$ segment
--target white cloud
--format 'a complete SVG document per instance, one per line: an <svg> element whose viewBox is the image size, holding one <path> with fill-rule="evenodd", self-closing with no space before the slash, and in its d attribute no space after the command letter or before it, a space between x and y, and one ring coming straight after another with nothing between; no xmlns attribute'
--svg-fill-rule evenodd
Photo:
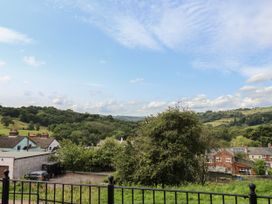
<svg viewBox="0 0 272 204"><path fill-rule="evenodd" d="M222 1L216 5L218 11L215 19L217 23L217 27L216 38L221 46L227 47L244 48L252 50L266 48L271 48L272 44L272 21L269 19L272 19L272 14L270 9L272 5L272 2L268 0L264 0L256 2L252 1L249 5L246 1L241 0L237 1Z"/></svg>
<svg viewBox="0 0 272 204"><path fill-rule="evenodd" d="M255 91L257 88L253 86L244 86L240 88L240 91L247 92L251 91Z"/></svg>
<svg viewBox="0 0 272 204"><path fill-rule="evenodd" d="M45 64L45 62L40 60L37 60L36 57L32 56L24 56L23 58L23 62L28 65L30 66L37 67L41 66Z"/></svg>
<svg viewBox="0 0 272 204"><path fill-rule="evenodd" d="M257 67L253 67L241 68L240 73L247 77L247 82L250 83L258 83L262 82L271 81L272 79L272 64L266 64L268 65Z"/></svg>
<svg viewBox="0 0 272 204"><path fill-rule="evenodd" d="M0 25L0 43L30 43L32 41L29 37L24 34L18 32L8 28L2 27Z"/></svg>
<svg viewBox="0 0 272 204"><path fill-rule="evenodd" d="M0 61L0 68L6 66L6 62L1 60Z"/></svg>
<svg viewBox="0 0 272 204"><path fill-rule="evenodd" d="M51 98L51 103L55 106L59 107L60 108L66 108L70 107L73 103L73 101L64 96L60 96L54 95L56 96L48 97Z"/></svg>
<svg viewBox="0 0 272 204"><path fill-rule="evenodd" d="M0 83L5 83L11 80L11 77L7 75L3 76L0 76Z"/></svg>
<svg viewBox="0 0 272 204"><path fill-rule="evenodd" d="M153 38L151 33L148 32L147 28L143 25L135 18L128 16L123 16L116 18L116 22L115 26L111 28L111 34L122 44L129 47L141 47L153 49L159 49L159 46L155 39Z"/></svg>
<svg viewBox="0 0 272 204"><path fill-rule="evenodd" d="M259 82L268 81L272 80L272 70L271 73L268 74L264 73L259 73L252 76L246 81L252 83L255 82Z"/></svg>
<svg viewBox="0 0 272 204"><path fill-rule="evenodd" d="M2 97L4 93L0 92L1 98L5 98L6 104L11 105L15 102L17 106L26 105L31 105L54 106L63 109L72 109L76 111L93 113L117 115L137 115L141 116L153 114L164 111L169 107L173 107L179 104L184 108L193 110L199 112L199 111L216 110L225 110L237 108L248 108L272 105L272 86L249 86L248 85L241 87L235 94L224 95L212 98L205 95L200 95L189 98L180 98L176 100L155 100L151 101L129 100L128 101L112 100L92 100L86 103L81 102L62 95L54 94L46 98L44 93L24 91L21 97L16 95L9 95L10 99L13 103L8 101L7 97ZM0 83L4 78L4 81L8 81L10 77L0 77Z"/></svg>
<svg viewBox="0 0 272 204"><path fill-rule="evenodd" d="M132 79L128 82L133 84L140 83L144 82L144 79L142 78L135 78L137 79Z"/></svg>
<svg viewBox="0 0 272 204"><path fill-rule="evenodd" d="M143 106L143 108L144 110L149 109L158 109L165 108L165 107L167 104L167 102L163 101L152 101L147 104Z"/></svg>

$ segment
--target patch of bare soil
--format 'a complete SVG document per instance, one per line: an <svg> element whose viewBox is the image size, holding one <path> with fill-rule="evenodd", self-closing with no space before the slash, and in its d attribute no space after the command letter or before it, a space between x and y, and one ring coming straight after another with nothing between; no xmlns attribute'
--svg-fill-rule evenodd
<svg viewBox="0 0 272 204"><path fill-rule="evenodd" d="M107 177L113 173L108 172L104 172L102 173L67 173L63 175L50 179L49 183L50 182L55 183L67 183L78 184L82 183L87 184L99 184L107 182Z"/></svg>

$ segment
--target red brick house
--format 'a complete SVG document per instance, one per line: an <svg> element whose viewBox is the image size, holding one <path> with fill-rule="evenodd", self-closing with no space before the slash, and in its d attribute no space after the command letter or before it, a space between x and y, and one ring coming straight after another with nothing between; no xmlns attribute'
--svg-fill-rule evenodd
<svg viewBox="0 0 272 204"><path fill-rule="evenodd" d="M221 172L235 174L251 174L253 173L252 168L253 162L245 159L239 158L231 151L227 149L220 149L218 150L212 150L212 152L208 154L208 165L209 171L216 172Z"/></svg>

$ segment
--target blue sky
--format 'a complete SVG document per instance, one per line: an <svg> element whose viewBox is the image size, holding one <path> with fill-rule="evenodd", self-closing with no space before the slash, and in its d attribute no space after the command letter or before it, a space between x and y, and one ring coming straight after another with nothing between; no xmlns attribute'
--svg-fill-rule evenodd
<svg viewBox="0 0 272 204"><path fill-rule="evenodd" d="M196 111L215 110L272 105L272 23L271 0L233 0L229 1L209 0L125 0L48 0L40 1L2 0L0 8L0 104L6 106L26 106L31 105L50 106L84 112L119 115L143 115L154 114L178 103L185 107Z"/></svg>

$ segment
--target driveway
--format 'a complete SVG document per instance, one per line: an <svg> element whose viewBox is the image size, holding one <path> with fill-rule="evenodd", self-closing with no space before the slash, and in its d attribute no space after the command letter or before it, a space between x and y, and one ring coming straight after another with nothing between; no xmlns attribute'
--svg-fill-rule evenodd
<svg viewBox="0 0 272 204"><path fill-rule="evenodd" d="M74 173L70 172L63 175L50 179L49 183L50 182L55 183L73 183L80 184L78 183L91 184L99 184L107 182L107 179L110 174L111 176L113 172L109 172L93 173Z"/></svg>

